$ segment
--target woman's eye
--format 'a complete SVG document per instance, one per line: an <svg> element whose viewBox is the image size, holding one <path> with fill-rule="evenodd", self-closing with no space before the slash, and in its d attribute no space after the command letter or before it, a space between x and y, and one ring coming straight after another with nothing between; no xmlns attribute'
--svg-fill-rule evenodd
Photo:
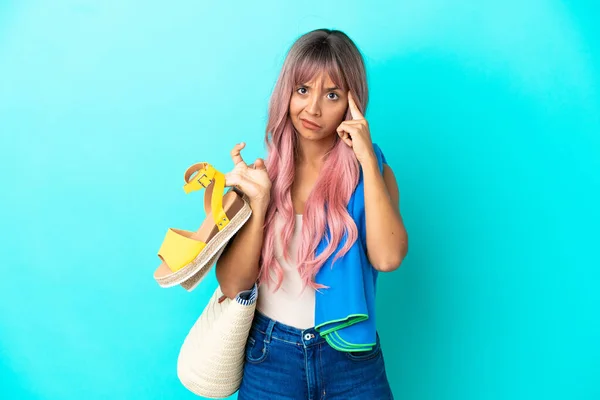
<svg viewBox="0 0 600 400"><path fill-rule="evenodd" d="M297 89L297 93L301 94L305 94L307 90L308 89L304 87L300 87ZM334 97L329 97L330 100L335 100L339 99L339 96L335 93L331 92L327 95L330 96L332 95ZM305 92L302 92L303 91Z"/></svg>

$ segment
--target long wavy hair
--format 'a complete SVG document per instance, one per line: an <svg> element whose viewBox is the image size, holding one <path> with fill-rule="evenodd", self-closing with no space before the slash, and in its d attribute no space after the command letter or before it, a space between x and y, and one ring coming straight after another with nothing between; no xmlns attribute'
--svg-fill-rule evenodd
<svg viewBox="0 0 600 400"><path fill-rule="evenodd" d="M261 267L259 282L275 282L274 292L280 288L283 278L283 270L275 256L275 234L280 235L284 258L289 259L288 244L293 234L296 220L291 197L291 189L295 176L295 163L298 152L298 135L289 116L290 101L295 88L322 72L326 72L335 84L345 92L351 90L358 107L365 114L368 100L368 90L364 60L356 45L346 34L338 30L318 29L307 33L297 39L289 50L270 99L265 139L267 149L266 166L272 183L270 204L267 210L265 222L264 242L260 259ZM328 150L320 175L305 204L301 240L296 257L298 270L305 285L317 289L326 287L315 283L315 276L324 263L333 254L346 234L346 242L331 262L333 263L347 252L358 238L357 226L347 210L348 202L357 185L360 171L358 162L352 150L333 132L336 138L335 144ZM325 250L315 259L315 251L323 237L327 237L328 244ZM287 221L277 233L275 223L276 211ZM346 110L345 120L351 118L350 109Z"/></svg>

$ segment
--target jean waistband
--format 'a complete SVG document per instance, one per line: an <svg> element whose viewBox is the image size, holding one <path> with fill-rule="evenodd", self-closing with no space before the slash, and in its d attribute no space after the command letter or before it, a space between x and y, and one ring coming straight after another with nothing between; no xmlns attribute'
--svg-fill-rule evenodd
<svg viewBox="0 0 600 400"><path fill-rule="evenodd" d="M301 329L284 324L270 318L256 309L253 322L252 329L255 329L266 335L265 341L269 342L272 339L278 340L292 344L307 346L317 345L326 341L313 327L305 329Z"/></svg>

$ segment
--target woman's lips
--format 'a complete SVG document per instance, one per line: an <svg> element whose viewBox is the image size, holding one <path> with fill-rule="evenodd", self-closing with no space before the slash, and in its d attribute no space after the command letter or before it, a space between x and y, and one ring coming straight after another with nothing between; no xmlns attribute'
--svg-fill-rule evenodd
<svg viewBox="0 0 600 400"><path fill-rule="evenodd" d="M303 126L308 129L312 130L316 130L320 129L320 127L309 122L305 120L301 119Z"/></svg>

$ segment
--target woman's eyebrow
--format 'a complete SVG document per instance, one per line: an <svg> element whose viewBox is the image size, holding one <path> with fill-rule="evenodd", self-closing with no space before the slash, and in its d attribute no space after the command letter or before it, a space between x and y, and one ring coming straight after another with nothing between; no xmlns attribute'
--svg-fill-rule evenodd
<svg viewBox="0 0 600 400"><path fill-rule="evenodd" d="M324 89L327 91L330 91L337 90L340 88L336 86L333 87ZM301 85L310 89L312 87L307 84L303 84Z"/></svg>

